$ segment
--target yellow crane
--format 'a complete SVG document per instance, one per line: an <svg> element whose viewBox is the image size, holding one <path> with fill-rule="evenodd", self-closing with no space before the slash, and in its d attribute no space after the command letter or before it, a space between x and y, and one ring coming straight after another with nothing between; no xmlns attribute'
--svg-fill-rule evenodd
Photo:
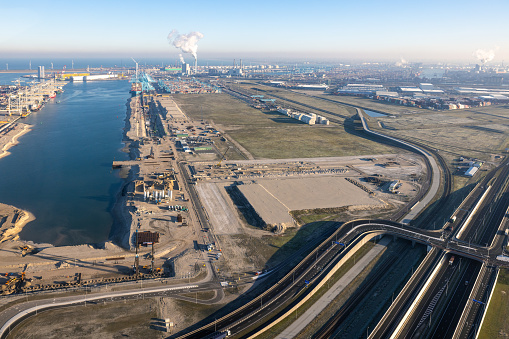
<svg viewBox="0 0 509 339"><path fill-rule="evenodd" d="M219 161L216 165L216 167L220 167L223 159L224 159L227 153L232 147L233 146L228 146L228 147L224 153L222 155Z"/></svg>

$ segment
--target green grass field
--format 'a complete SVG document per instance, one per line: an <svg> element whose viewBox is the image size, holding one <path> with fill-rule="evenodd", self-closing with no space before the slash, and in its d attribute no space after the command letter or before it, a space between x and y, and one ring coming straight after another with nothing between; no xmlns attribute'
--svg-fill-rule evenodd
<svg viewBox="0 0 509 339"><path fill-rule="evenodd" d="M505 269L501 269L496 286L491 299L479 336L480 339L506 338L509 337L509 270Z"/></svg>
<svg viewBox="0 0 509 339"><path fill-rule="evenodd" d="M318 126L310 126L274 112L266 112L250 107L244 102L225 94L217 95L174 95L175 100L184 112L194 119L204 119L212 121L250 152L256 158L269 158L273 159L282 158L321 157L380 154L397 152L394 148L371 141L346 131L342 125ZM348 110L344 109L341 114L350 114Z"/></svg>

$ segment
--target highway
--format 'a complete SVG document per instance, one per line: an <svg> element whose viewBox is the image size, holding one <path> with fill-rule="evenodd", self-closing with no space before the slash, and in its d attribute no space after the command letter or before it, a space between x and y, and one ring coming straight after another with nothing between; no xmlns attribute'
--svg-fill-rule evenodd
<svg viewBox="0 0 509 339"><path fill-rule="evenodd" d="M284 313L306 295L335 264L354 246L366 236L370 237L380 234L389 234L448 250L454 253L460 253L480 261L486 260L488 253L488 248L476 245L466 246L453 240L441 238L441 232L424 230L390 221L380 220L356 220L344 224L315 250L311 253L283 278L264 293L242 307L220 319L190 333L181 333L180 338L202 338L212 334L216 328L218 331L229 330L233 333L240 333L258 322L270 323ZM491 261L501 265L509 266L508 262L497 262L495 253L490 253ZM272 313L282 305L290 305L278 311L275 317ZM311 282L307 285L305 281ZM344 247L338 243L344 244Z"/></svg>
<svg viewBox="0 0 509 339"><path fill-rule="evenodd" d="M432 330L439 324L443 327L439 337L442 338L450 338L454 332L457 322L461 315L461 307L458 313L458 306L465 302L469 294L470 285L464 282L472 282L481 267L481 263L471 260L459 260L451 265L447 264L452 255L448 254L439 269L438 273L433 280L414 313L409 320L409 325L398 333L398 337L417 338L421 338L427 336L427 331ZM449 312L453 312L448 317L442 316L445 314L439 311L443 308L445 302L450 304Z"/></svg>
<svg viewBox="0 0 509 339"><path fill-rule="evenodd" d="M468 338L479 326L484 310L479 303L473 301L473 299L483 302L487 302L489 293L493 287L497 267L504 266L501 262L494 260L496 256L503 253L503 244L508 240L503 232L507 227L507 218L505 218L507 207L507 181L509 169L506 161L486 176L469 195L456 211L456 221L446 224L446 227L452 227L452 231L444 232L444 236L449 240L447 246L436 246L449 252L463 255L463 257L456 256L455 264L449 265L445 262L438 266L440 270L422 296L414 306L414 310L405 321L397 336L428 338ZM400 312L398 317L393 314L394 323L389 319L384 319L385 323L378 326L379 330L369 336L378 338L388 337L390 332L385 332L386 328L394 328L402 317ZM477 260L472 255L472 248L467 255L463 250L475 243L485 246L476 250ZM419 286L415 285L409 289L421 290ZM427 316L428 321L427 325L421 321ZM434 311L426 315L426 310L430 311L431 307ZM444 288L451 293L440 292ZM481 258L485 263L480 262Z"/></svg>

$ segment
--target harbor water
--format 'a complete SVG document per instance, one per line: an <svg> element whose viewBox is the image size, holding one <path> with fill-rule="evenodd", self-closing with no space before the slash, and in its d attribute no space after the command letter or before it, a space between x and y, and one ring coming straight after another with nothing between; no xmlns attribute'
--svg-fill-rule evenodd
<svg viewBox="0 0 509 339"><path fill-rule="evenodd" d="M2 181L0 192L0 202L29 211L35 215L36 220L26 225L20 235L21 240L29 240L39 243L50 243L56 245L72 245L86 243L99 243L107 240L113 223L111 211L122 182L117 172L111 170L112 160L127 160L127 155L122 150L122 137L126 107L130 85L128 81L96 81L98 82L69 83L64 88L65 92L52 99L39 111L20 121L32 125L32 130L19 138L19 144L11 148L9 156L0 159L0 174Z"/></svg>
<svg viewBox="0 0 509 339"><path fill-rule="evenodd" d="M386 114L377 112L365 109L362 110L369 116L372 117L384 117L389 116Z"/></svg>

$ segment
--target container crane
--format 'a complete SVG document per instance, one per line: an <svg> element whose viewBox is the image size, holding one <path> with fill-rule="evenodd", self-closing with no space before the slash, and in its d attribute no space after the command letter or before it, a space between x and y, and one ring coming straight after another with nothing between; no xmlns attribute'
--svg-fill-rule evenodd
<svg viewBox="0 0 509 339"><path fill-rule="evenodd" d="M138 63L135 59L131 57L131 58L135 63L136 67L135 76L137 80L138 78Z"/></svg>

